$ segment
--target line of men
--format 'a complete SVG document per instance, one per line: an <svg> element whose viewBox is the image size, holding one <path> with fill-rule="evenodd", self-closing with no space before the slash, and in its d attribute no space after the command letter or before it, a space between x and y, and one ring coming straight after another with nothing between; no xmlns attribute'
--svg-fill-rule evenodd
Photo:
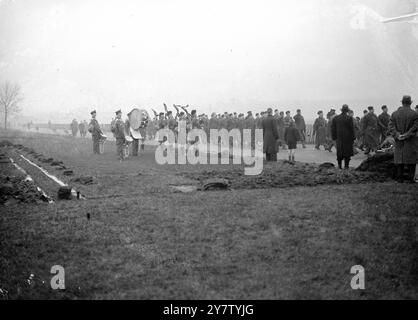
<svg viewBox="0 0 418 320"><path fill-rule="evenodd" d="M87 121L80 121L80 123L78 123L76 119L73 119L73 120L70 125L71 130L73 138L74 137L76 137L79 131L81 137L85 137L87 133L87 130L88 126ZM51 123L49 121L49 127L51 127Z"/></svg>
<svg viewBox="0 0 418 320"><path fill-rule="evenodd" d="M412 97L407 95L402 98L402 106L390 116L387 113L387 108L383 107L384 112L383 116L377 117L374 113L373 107L368 107L368 112L364 117L362 122L366 147L366 153L377 147L379 143L379 138L384 138L390 136L394 142L394 161L396 168L395 178L400 182L404 182L405 168L407 172L407 181L415 183L418 158L418 105L414 111L411 107L412 103ZM345 168L348 169L351 157L354 155L353 148L356 138L355 120L350 112L348 105L343 105L340 115L334 117L331 122L331 135L337 150L337 160L339 168L342 169L342 162L344 159ZM382 128L386 131L378 133L379 127L385 124L388 125Z"/></svg>
<svg viewBox="0 0 418 320"><path fill-rule="evenodd" d="M378 150L379 146L383 143L388 136L389 132L389 124L390 116L388 112L388 108L385 104L382 108L382 113L377 117L373 106L369 106L368 109L363 112L364 116L362 118L354 116L354 112L350 109L347 114L354 120L355 140L354 149L356 154L358 150L365 151L365 154L368 155ZM331 109L328 113L325 120L323 111L318 111L318 117L315 121L313 128L313 132L315 139L315 147L318 151L322 145L326 151L327 149L330 153L335 145L332 138L332 121L337 115L335 109Z"/></svg>
<svg viewBox="0 0 418 320"><path fill-rule="evenodd" d="M262 129L262 121L268 116L267 112L256 113L254 118L252 111L248 111L246 117L243 113L239 114L235 112L231 113L226 112L223 114L212 113L210 117L205 114L197 115L196 110L192 110L190 114L185 107L181 107L184 111L179 111L178 106L175 106L177 111L175 117L172 111L158 113L154 112L156 117L149 123L147 130L147 134L151 139L155 137L156 132L161 129L166 128L176 131L178 121L186 120L188 129L193 129L197 128L205 130L208 136L211 129L225 129L229 131L233 129L237 129L241 131L245 129ZM289 127L291 123L294 123L300 134L300 141L305 149L306 145L306 124L299 108L296 115L293 118L290 111L285 112L279 112L276 108L274 116L279 134L279 140L278 144L285 149L287 148L285 140L285 129Z"/></svg>
<svg viewBox="0 0 418 320"><path fill-rule="evenodd" d="M418 124L417 120L418 106L415 111L411 109L412 101L411 96L404 96L402 100L402 107L390 116L386 105L382 107L382 113L377 117L372 106L365 110L363 118L355 117L353 111L345 104L341 110L341 114L337 115L335 109L331 109L325 120L323 111L319 111L313 127L313 132L315 139L315 148L319 149L322 144L330 152L335 145L337 152L338 167L342 168L342 161L345 160L345 168L349 167L350 160L357 148L365 148L365 153L369 154L377 150L382 143L390 136L395 140L395 163L397 167L397 178L402 181L404 166L408 166L408 175L413 175L417 161L418 137L417 138ZM274 161L280 146L284 149L286 148L285 135L286 128L295 126L299 134L297 136L305 149L306 124L299 108L293 118L289 111L285 113L270 110L257 114L255 118L250 110L247 115L232 113L217 114L213 113L209 119L205 114L198 115L194 109L189 113L186 107L176 106L177 113L174 117L172 110L157 114L154 110L155 119L149 122L147 129L154 127L152 130L169 129L176 133L179 120L187 122L187 130L196 129L205 129L208 134L210 129L264 129L264 138L273 126L275 131L271 135L272 139L264 139L264 152L268 161ZM125 123L122 119L122 113L120 109L116 113L116 118L112 125L112 131L116 139L117 152L121 161L124 159L124 148L127 143L126 138L129 134L129 119ZM93 138L93 149L94 153L100 153L100 141L103 137L103 133L96 119L96 111L91 111L92 118L88 129ZM154 137L149 132L144 132L143 137L147 136ZM195 144L199 139L187 142L191 145ZM270 120L270 125L266 125L266 119ZM179 107L184 110L179 112ZM164 139L158 142L163 143Z"/></svg>

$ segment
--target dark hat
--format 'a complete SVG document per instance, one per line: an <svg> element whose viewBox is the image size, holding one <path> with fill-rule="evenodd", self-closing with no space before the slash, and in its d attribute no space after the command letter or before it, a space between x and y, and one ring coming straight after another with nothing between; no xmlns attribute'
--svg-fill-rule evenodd
<svg viewBox="0 0 418 320"><path fill-rule="evenodd" d="M332 112L336 112L336 110L332 108L331 109L330 111Z"/></svg>
<svg viewBox="0 0 418 320"><path fill-rule="evenodd" d="M192 110L191 113L192 115L196 114L196 110Z"/></svg>
<svg viewBox="0 0 418 320"><path fill-rule="evenodd" d="M248 111L247 114L252 114L252 111Z"/></svg>
<svg viewBox="0 0 418 320"><path fill-rule="evenodd" d="M388 107L385 105L384 104L381 108L382 110Z"/></svg>
<svg viewBox="0 0 418 320"><path fill-rule="evenodd" d="M164 116L164 113L162 112L160 112L159 116Z"/></svg>
<svg viewBox="0 0 418 320"><path fill-rule="evenodd" d="M172 114L172 111L168 111L167 114L168 115Z"/></svg>
<svg viewBox="0 0 418 320"><path fill-rule="evenodd" d="M179 115L182 116L186 113L183 112L180 112Z"/></svg>
<svg viewBox="0 0 418 320"><path fill-rule="evenodd" d="M301 109L297 109L297 112L301 112Z"/></svg>
<svg viewBox="0 0 418 320"><path fill-rule="evenodd" d="M405 95L404 97L403 95L402 104L410 105L412 104L412 100L411 96Z"/></svg>
<svg viewBox="0 0 418 320"><path fill-rule="evenodd" d="M121 109L117 110L115 113L116 115L120 113L122 113Z"/></svg>
<svg viewBox="0 0 418 320"><path fill-rule="evenodd" d="M374 107L373 106L369 106L368 109L369 110L374 110Z"/></svg>
<svg viewBox="0 0 418 320"><path fill-rule="evenodd" d="M343 104L341 111L345 113L349 112L349 106L345 104L344 106Z"/></svg>
<svg viewBox="0 0 418 320"><path fill-rule="evenodd" d="M317 114L320 115L318 114L323 114L323 113L322 109L321 111L318 111Z"/></svg>
<svg viewBox="0 0 418 320"><path fill-rule="evenodd" d="M98 113L95 111L97 110L93 110L92 112L91 110L91 115L94 114Z"/></svg>
<svg viewBox="0 0 418 320"><path fill-rule="evenodd" d="M291 112L290 111L286 111L286 114L290 114Z"/></svg>
<svg viewBox="0 0 418 320"><path fill-rule="evenodd" d="M256 113L256 116L259 116L259 113Z"/></svg>

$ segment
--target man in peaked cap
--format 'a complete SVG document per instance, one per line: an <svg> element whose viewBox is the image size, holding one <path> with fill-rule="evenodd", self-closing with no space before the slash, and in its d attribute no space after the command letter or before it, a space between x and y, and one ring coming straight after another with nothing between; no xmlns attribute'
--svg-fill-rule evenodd
<svg viewBox="0 0 418 320"><path fill-rule="evenodd" d="M402 100L402 107L392 114L389 124L389 131L395 140L394 160L397 170L396 177L399 182L404 182L404 172L405 166L407 166L408 180L410 182L414 182L414 176L418 155L418 139L417 135L418 129L418 113L411 109L412 99L410 96L404 96Z"/></svg>
<svg viewBox="0 0 418 320"><path fill-rule="evenodd" d="M125 132L126 132L125 128L125 124L122 119L122 112L120 109L115 112L116 116L116 119L114 125L114 132L113 132L116 139L117 154L119 157L119 161L123 161L125 157L124 152L124 148L126 143Z"/></svg>
<svg viewBox="0 0 418 320"><path fill-rule="evenodd" d="M93 153L96 154L100 154L100 139L103 134L103 133L98 122L96 118L97 113L94 109L91 113L92 118L89 124L88 129L92 136L93 146Z"/></svg>

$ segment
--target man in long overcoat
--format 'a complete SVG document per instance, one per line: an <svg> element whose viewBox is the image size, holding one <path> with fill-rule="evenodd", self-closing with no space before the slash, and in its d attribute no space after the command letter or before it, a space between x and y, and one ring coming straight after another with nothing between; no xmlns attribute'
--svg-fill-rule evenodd
<svg viewBox="0 0 418 320"><path fill-rule="evenodd" d="M362 126L363 124L362 131L364 135L364 144L366 149L365 152L366 155L370 154L370 152L374 152L378 149L380 142L380 133L379 122L378 118L374 112L374 107L370 106L368 109L368 114L364 116Z"/></svg>
<svg viewBox="0 0 418 320"><path fill-rule="evenodd" d="M332 139L336 142L337 156L337 160L339 168L342 169L342 161L344 158L345 169L348 169L349 167L350 160L353 155L353 145L355 138L354 125L352 117L348 116L349 109L348 105L343 105L340 115L334 117L332 121L331 128Z"/></svg>
<svg viewBox="0 0 418 320"><path fill-rule="evenodd" d="M263 146L263 151L266 155L266 160L270 162L277 161L277 157L278 149L277 141L279 137L277 126L277 122L273 115L273 111L270 107L267 111L267 116L262 120L263 138L264 145Z"/></svg>
<svg viewBox="0 0 418 320"><path fill-rule="evenodd" d="M389 124L389 131L395 140L394 162L397 168L397 179L402 183L405 164L408 168L408 180L414 183L414 173L418 155L417 146L418 116L418 114L411 108L412 100L410 96L404 96L402 100L402 107L392 114Z"/></svg>
<svg viewBox="0 0 418 320"><path fill-rule="evenodd" d="M313 127L313 135L315 138L315 147L318 151L319 150L321 145L323 145L326 150L327 146L327 122L324 117L323 111L318 111L318 117L315 121Z"/></svg>
<svg viewBox="0 0 418 320"><path fill-rule="evenodd" d="M300 140L302 144L303 148L306 148L305 142L306 138L306 124L303 116L302 116L300 108L299 110L298 108L297 113L294 117L294 120L296 128L299 130L299 134Z"/></svg>

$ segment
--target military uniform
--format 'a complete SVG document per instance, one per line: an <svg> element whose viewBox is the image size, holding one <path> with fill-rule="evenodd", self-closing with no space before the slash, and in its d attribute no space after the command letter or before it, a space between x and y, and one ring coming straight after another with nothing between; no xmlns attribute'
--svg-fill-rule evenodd
<svg viewBox="0 0 418 320"><path fill-rule="evenodd" d="M370 112L363 118L363 127L362 129L364 137L364 144L366 148L365 154L366 153L367 155L371 151L376 151L380 143L379 121L377 117L374 113Z"/></svg>
<svg viewBox="0 0 418 320"><path fill-rule="evenodd" d="M327 121L322 117L318 117L315 121L313 127L313 134L315 138L315 148L319 150L320 146L323 145L326 150L327 146Z"/></svg>
<svg viewBox="0 0 418 320"><path fill-rule="evenodd" d="M93 146L93 153L98 154L100 154L100 139L103 133L98 122L95 118L92 118L90 122L88 131L90 132L92 136ZM91 114L95 113L95 111L94 110Z"/></svg>
<svg viewBox="0 0 418 320"><path fill-rule="evenodd" d="M125 157L124 152L124 151L126 140L125 136L126 132L125 128L125 124L123 120L119 118L118 117L115 121L113 131L114 136L116 140L116 144L117 154L119 156L119 160L123 161ZM117 116L120 112L120 110L116 112Z"/></svg>

